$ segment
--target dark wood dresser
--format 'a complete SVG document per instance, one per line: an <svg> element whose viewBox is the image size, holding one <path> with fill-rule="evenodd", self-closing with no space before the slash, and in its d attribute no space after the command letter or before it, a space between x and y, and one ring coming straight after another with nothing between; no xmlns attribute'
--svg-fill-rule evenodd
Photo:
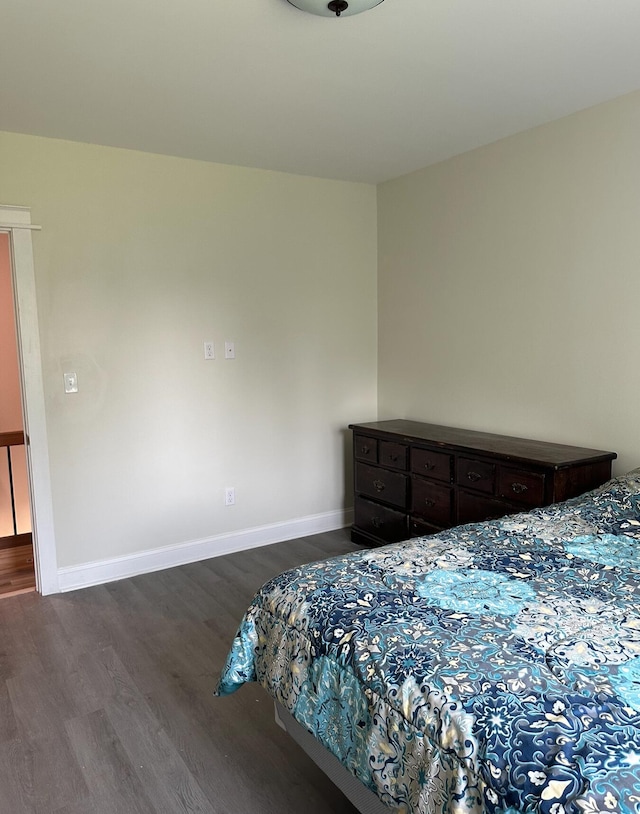
<svg viewBox="0 0 640 814"><path fill-rule="evenodd" d="M565 500L596 487L610 479L612 461L617 457L616 453L465 430L405 420L391 420L362 424L352 424L355 495L352 541L367 545L379 545L436 532L456 525L491 519Z"/></svg>

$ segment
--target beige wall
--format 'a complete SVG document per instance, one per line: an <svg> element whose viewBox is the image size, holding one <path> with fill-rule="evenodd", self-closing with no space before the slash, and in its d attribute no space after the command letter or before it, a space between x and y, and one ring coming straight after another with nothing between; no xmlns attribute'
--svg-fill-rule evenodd
<svg viewBox="0 0 640 814"><path fill-rule="evenodd" d="M314 179L11 134L0 134L0 202L28 206L43 232L33 234L58 563L62 568L335 510L345 507L345 427L351 421L376 417L376 190L372 186ZM78 374L80 393L64 395L62 374L69 369ZM236 361L222 359L223 340L235 340ZM203 341L215 340L217 359L207 362L203 357ZM236 506L223 507L224 487L236 487Z"/></svg>
<svg viewBox="0 0 640 814"><path fill-rule="evenodd" d="M0 202L31 207L33 220L43 226L34 243L59 566L81 564L339 509L349 502L344 460L347 423L395 415L618 451L617 472L640 465L639 403L640 293L640 94L633 94L379 186L376 289L376 189L370 186L321 180L10 134L0 134ZM77 371L81 392L66 397L61 386L63 370ZM236 486L238 504L230 510L222 505L225 486ZM236 341L236 361L221 358L224 338ZM218 359L204 362L202 345L215 340Z"/></svg>
<svg viewBox="0 0 640 814"><path fill-rule="evenodd" d="M618 451L617 472L640 465L640 93L633 94L379 186L379 409L381 418L400 416Z"/></svg>

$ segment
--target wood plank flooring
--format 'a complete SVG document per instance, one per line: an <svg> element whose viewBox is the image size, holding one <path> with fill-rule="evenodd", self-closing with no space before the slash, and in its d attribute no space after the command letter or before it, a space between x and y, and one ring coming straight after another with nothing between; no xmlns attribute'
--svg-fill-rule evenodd
<svg viewBox="0 0 640 814"><path fill-rule="evenodd" d="M50 598L31 593L0 599L0 813L5 814L247 814L353 814L355 809L274 721L272 702L263 690L252 683L226 699L211 695L239 621L256 590L269 578L290 567L357 549L343 530L235 554Z"/></svg>
<svg viewBox="0 0 640 814"><path fill-rule="evenodd" d="M29 591L35 590L35 576L32 539L31 532L7 537L0 537L0 597L13 595Z"/></svg>

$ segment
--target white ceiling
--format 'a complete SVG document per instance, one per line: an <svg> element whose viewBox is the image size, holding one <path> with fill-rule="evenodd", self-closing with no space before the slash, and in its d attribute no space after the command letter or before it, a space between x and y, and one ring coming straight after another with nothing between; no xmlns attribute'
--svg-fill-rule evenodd
<svg viewBox="0 0 640 814"><path fill-rule="evenodd" d="M640 88L640 0L389 0L361 15L337 19L308 15L282 0L4 0L0 6L0 129L323 177L372 182L382 181Z"/></svg>

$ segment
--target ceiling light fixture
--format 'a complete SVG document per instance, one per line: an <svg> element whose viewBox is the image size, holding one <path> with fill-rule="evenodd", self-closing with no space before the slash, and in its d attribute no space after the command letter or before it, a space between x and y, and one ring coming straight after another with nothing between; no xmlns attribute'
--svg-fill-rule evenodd
<svg viewBox="0 0 640 814"><path fill-rule="evenodd" d="M382 3L384 0L347 0L332 0L328 3L327 0L288 0L289 3L299 9L319 16L332 17L351 16L368 10Z"/></svg>

